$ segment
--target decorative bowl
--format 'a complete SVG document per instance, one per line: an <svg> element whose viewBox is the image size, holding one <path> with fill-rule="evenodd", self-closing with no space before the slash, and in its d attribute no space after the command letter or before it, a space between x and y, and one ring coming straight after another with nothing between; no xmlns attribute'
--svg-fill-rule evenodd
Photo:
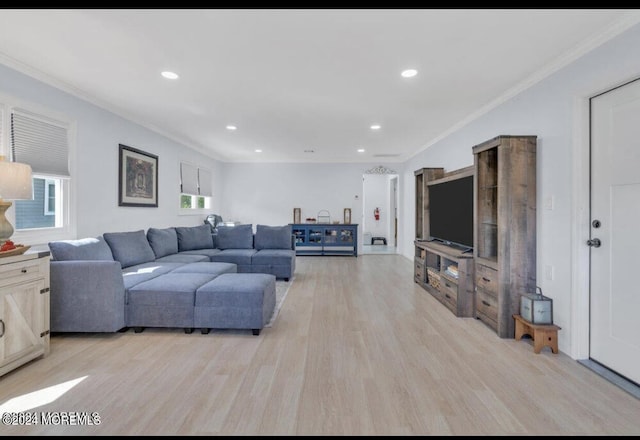
<svg viewBox="0 0 640 440"><path fill-rule="evenodd" d="M4 257L20 255L25 253L32 246L26 246L19 244L17 244L15 249L13 249L5 251L0 251L0 257Z"/></svg>

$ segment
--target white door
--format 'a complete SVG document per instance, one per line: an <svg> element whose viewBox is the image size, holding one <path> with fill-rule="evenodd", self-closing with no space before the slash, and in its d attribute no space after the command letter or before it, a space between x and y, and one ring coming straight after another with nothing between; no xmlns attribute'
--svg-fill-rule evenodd
<svg viewBox="0 0 640 440"><path fill-rule="evenodd" d="M589 241L591 258L590 285L590 358L636 383L640 383L640 340L638 331L640 319L640 267L638 259L640 248L640 79L591 99L591 236Z"/></svg>

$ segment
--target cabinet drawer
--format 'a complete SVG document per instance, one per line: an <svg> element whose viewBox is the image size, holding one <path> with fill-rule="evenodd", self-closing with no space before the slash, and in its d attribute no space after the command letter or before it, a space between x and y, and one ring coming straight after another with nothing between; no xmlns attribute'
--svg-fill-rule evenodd
<svg viewBox="0 0 640 440"><path fill-rule="evenodd" d="M487 315L479 311L476 311L476 318L483 322L486 325L492 329L493 331L498 332L498 327L497 322Z"/></svg>
<svg viewBox="0 0 640 440"><path fill-rule="evenodd" d="M479 291L481 289L496 296L498 291L498 274L496 270L489 267L478 264L476 267L476 286Z"/></svg>
<svg viewBox="0 0 640 440"><path fill-rule="evenodd" d="M44 267L40 259L30 260L0 265L0 285L7 285L34 279L44 276Z"/></svg>
<svg viewBox="0 0 640 440"><path fill-rule="evenodd" d="M441 289L442 300L448 302L452 307L455 314L457 314L457 304L458 286L452 283L448 280L442 276L441 280L440 291Z"/></svg>
<svg viewBox="0 0 640 440"><path fill-rule="evenodd" d="M497 322L498 316L498 309L497 298L493 295L481 289L477 289L476 294L476 298L475 302L476 308L476 312L485 316L495 322Z"/></svg>

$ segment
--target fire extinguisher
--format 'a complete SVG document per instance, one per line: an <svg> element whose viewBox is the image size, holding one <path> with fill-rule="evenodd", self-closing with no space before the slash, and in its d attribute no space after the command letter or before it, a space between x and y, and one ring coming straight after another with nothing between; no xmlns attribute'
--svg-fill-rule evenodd
<svg viewBox="0 0 640 440"><path fill-rule="evenodd" d="M379 208L376 207L374 210L374 217L376 221L380 220L380 212Z"/></svg>

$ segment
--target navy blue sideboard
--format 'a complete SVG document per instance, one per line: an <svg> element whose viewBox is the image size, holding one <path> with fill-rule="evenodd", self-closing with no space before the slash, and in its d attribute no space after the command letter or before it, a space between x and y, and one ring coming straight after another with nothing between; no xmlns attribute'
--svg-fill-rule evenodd
<svg viewBox="0 0 640 440"><path fill-rule="evenodd" d="M291 224L296 244L296 255L342 255L357 256L358 247L357 238L358 224L322 224L306 223L304 224Z"/></svg>

